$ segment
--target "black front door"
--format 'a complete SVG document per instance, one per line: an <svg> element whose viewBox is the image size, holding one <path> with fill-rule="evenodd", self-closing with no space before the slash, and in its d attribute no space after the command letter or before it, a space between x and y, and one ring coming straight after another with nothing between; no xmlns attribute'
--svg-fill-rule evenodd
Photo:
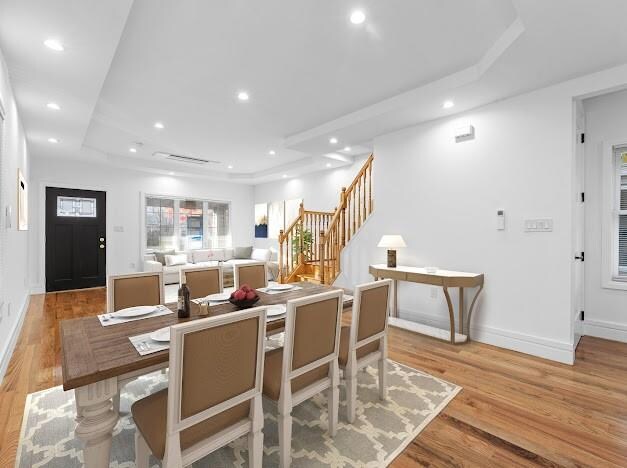
<svg viewBox="0 0 627 468"><path fill-rule="evenodd" d="M46 291L57 291L104 286L106 279L106 192L96 191L46 187Z"/></svg>

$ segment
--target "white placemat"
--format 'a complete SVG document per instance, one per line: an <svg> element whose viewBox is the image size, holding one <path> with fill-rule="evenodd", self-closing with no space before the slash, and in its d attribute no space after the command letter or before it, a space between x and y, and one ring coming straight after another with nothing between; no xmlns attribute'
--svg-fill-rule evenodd
<svg viewBox="0 0 627 468"><path fill-rule="evenodd" d="M258 291L260 291L270 295L285 293L303 289L301 286L295 286L290 289L286 290L271 290L268 288L258 288Z"/></svg>
<svg viewBox="0 0 627 468"><path fill-rule="evenodd" d="M267 352L284 347L284 339L285 333L281 332L267 337L265 344L265 352Z"/></svg>
<svg viewBox="0 0 627 468"><path fill-rule="evenodd" d="M174 313L164 305L159 305L161 306L157 306L157 311L150 314L142 315L144 316L130 318L118 317L114 313L110 314L102 314L97 316L102 326L104 327L112 325L124 323L149 318L151 318Z"/></svg>
<svg viewBox="0 0 627 468"><path fill-rule="evenodd" d="M352 295L344 294L343 295L343 302L345 302L352 301L354 297Z"/></svg>
<svg viewBox="0 0 627 468"><path fill-rule="evenodd" d="M138 353L142 356L169 349L170 343L168 342L158 342L151 339L150 336L152 332L147 333L131 337L129 337L130 343L134 346Z"/></svg>

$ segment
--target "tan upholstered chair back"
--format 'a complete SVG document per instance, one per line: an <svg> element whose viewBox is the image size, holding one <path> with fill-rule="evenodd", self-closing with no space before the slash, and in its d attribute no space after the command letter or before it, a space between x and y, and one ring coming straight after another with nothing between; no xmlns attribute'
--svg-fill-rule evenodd
<svg viewBox="0 0 627 468"><path fill-rule="evenodd" d="M265 262L256 262L254 263L250 263L238 265L234 265L234 284L236 289L245 284L255 289L267 287L267 267Z"/></svg>
<svg viewBox="0 0 627 468"><path fill-rule="evenodd" d="M357 330L356 336L350 340L358 344L374 340L386 333L387 329L389 306L389 299L393 280L387 279L359 285L355 288L351 331Z"/></svg>
<svg viewBox="0 0 627 468"><path fill-rule="evenodd" d="M343 305L343 294L341 290L331 291L294 300L288 301L287 310L284 358L284 374L293 377L326 364L338 356L339 348L339 338Z"/></svg>
<svg viewBox="0 0 627 468"><path fill-rule="evenodd" d="M107 312L111 313L129 307L164 304L163 276L161 272L150 272L148 273L139 273L123 275L113 275L108 277L107 306Z"/></svg>
<svg viewBox="0 0 627 468"><path fill-rule="evenodd" d="M237 405L244 403L261 394L263 373L263 362L266 320L265 315L265 306L171 326L170 377L168 397L168 433L180 431L212 417Z"/></svg>
<svg viewBox="0 0 627 468"><path fill-rule="evenodd" d="M180 274L180 283L186 283L190 293L190 299L205 297L211 294L219 293L223 291L223 285L222 270L220 266L214 266L210 267L196 268L181 269Z"/></svg>

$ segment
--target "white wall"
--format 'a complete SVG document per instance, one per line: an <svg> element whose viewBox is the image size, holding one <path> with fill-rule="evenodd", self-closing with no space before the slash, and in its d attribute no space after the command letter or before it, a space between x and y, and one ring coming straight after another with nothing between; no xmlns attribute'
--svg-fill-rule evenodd
<svg viewBox="0 0 627 468"><path fill-rule="evenodd" d="M31 187L31 206L32 234L30 240L32 253L30 265L34 290L41 291L45 290L44 206L45 186L59 186L73 188L103 190L107 191L107 274L115 274L141 270L141 243L140 228L143 215L140 211L140 193L180 196L231 202L231 230L234 245L251 245L254 231L253 218L253 188L248 185L218 182L200 179L165 176L95 164L89 164L66 160L49 160L44 157L34 157L32 166ZM123 232L114 232L114 227L123 227Z"/></svg>
<svg viewBox="0 0 627 468"><path fill-rule="evenodd" d="M302 198L306 210L321 211L332 211L339 203L341 188L350 184L365 162L368 156L355 158L354 163L340 168L324 170L309 174L305 177L299 177L256 185L254 189L254 197L255 203L266 203L276 201ZM264 248L277 247L277 239L263 239L255 238L254 243L255 247ZM288 224L294 220L287 220Z"/></svg>
<svg viewBox="0 0 627 468"><path fill-rule="evenodd" d="M382 234L402 234L409 247L398 252L398 263L413 265L431 265L446 269L485 273L485 287L477 312L473 317L474 339L568 362L572 354L572 338L570 314L571 276L571 226L572 104L560 94L549 88L490 105L462 115L425 124L375 139L375 213L368 227L345 252L343 283L349 284L369 280L368 263L385 262L385 252L375 246ZM400 316L435 325L448 325L448 313L441 290L433 300L428 287L404 283L399 288ZM554 218L554 231L550 233L524 233L524 218ZM475 140L456 143L453 137L454 128L466 123L472 124L476 130ZM506 231L496 230L496 211L506 210Z"/></svg>
<svg viewBox="0 0 627 468"><path fill-rule="evenodd" d="M606 154L607 146L619 142L627 142L627 90L590 99L584 101L586 125L585 160L585 190L586 194L585 213L585 249L586 255L585 268L585 333L610 339L616 339L627 342L627 289L610 289L602 287L602 237L604 193L603 178L603 158L612 158L612 154Z"/></svg>
<svg viewBox="0 0 627 468"><path fill-rule="evenodd" d="M350 287L369 280L368 264L385 262L385 251L376 247L381 234L396 233L404 235L409 247L399 252L399 263L481 272L486 273L486 286L473 321L472 337L476 340L568 363L574 360L574 319L577 306L574 267L575 239L573 217L577 195L577 174L574 162L575 136L574 100L627 86L627 66L619 66L505 100L459 115L423 124L375 139L374 186L375 211L365 228L353 239L343 254L343 270L337 284ZM432 300L429 287L401 284L399 299L402 316L440 326L448 326L448 314L441 292ZM333 200L327 200L327 173L318 173L305 180L256 188L255 201L300 195L306 196L308 205L325 210ZM553 217L555 229L550 233L523 233L523 219ZM465 122L476 126L476 139L461 143L454 143L453 130ZM504 208L507 218L507 230L496 231L496 212Z"/></svg>
<svg viewBox="0 0 627 468"><path fill-rule="evenodd" d="M0 163L1 170L0 183L2 206L0 206L0 242L4 242L3 256L0 260L0 336L0 382L4 374L28 304L28 231L17 231L17 170L20 168L28 182L30 169L28 152L23 129L21 125L4 60L0 52L0 101L6 113L4 127L2 146L0 153L2 159ZM7 229L4 215L6 206L10 206L13 212L12 226Z"/></svg>

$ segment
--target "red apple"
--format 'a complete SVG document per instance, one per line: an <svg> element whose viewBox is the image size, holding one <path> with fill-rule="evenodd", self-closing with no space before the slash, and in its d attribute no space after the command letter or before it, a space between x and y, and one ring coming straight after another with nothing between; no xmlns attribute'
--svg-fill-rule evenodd
<svg viewBox="0 0 627 468"><path fill-rule="evenodd" d="M238 301L245 300L246 298L246 294L244 291L240 290L239 290L234 293L234 299Z"/></svg>
<svg viewBox="0 0 627 468"><path fill-rule="evenodd" d="M247 300L251 300L255 299L256 295L255 291L253 290L247 292L246 297Z"/></svg>

